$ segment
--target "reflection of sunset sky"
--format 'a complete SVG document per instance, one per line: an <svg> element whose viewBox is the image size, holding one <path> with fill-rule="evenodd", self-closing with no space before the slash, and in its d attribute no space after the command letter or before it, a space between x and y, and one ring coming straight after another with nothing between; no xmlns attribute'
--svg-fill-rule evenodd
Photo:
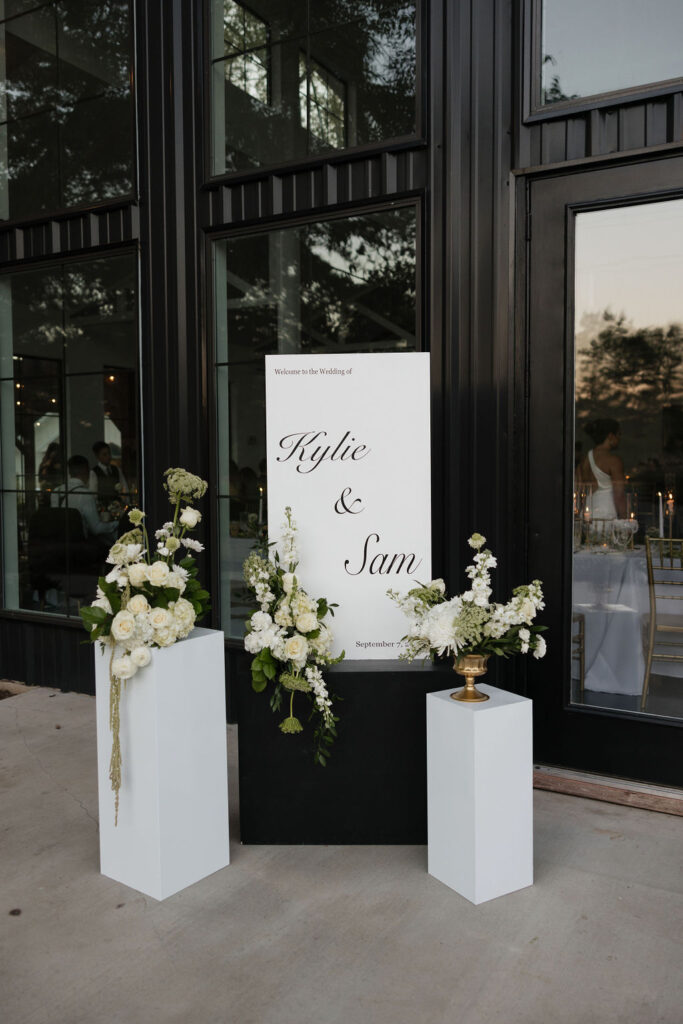
<svg viewBox="0 0 683 1024"><path fill-rule="evenodd" d="M587 347L594 335L596 319L606 308L617 316L623 315L635 327L666 326L673 322L683 323L683 200L672 200L578 214L576 220L575 297L576 353Z"/></svg>
<svg viewBox="0 0 683 1024"><path fill-rule="evenodd" d="M680 0L657 0L652 5L639 0L575 0L572 4L564 0L544 0L542 53L553 57L555 62L544 66L544 85L548 87L553 76L558 75L561 89L566 96L586 96L683 76L683 62L681 58L681 36L683 32L683 5Z"/></svg>

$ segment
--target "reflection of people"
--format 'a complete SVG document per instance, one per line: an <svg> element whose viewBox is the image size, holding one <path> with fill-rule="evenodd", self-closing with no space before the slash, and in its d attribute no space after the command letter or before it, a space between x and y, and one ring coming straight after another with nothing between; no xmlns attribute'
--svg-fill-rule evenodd
<svg viewBox="0 0 683 1024"><path fill-rule="evenodd" d="M119 500L122 494L128 494L128 485L121 470L111 462L111 448L103 441L98 441L93 446L93 452L97 461L89 475L89 487L97 496L100 503L105 506L115 500Z"/></svg>
<svg viewBox="0 0 683 1024"><path fill-rule="evenodd" d="M40 490L51 491L64 482L64 470L62 453L61 448L58 442L51 442L48 446L39 466L38 475Z"/></svg>
<svg viewBox="0 0 683 1024"><path fill-rule="evenodd" d="M80 455L72 455L67 462L68 478L66 488L62 485L52 492L51 503L53 507L66 507L75 508L80 512L86 537L101 537L106 543L113 542L117 529L117 522L103 522L98 514L95 496L89 489L89 466L87 458Z"/></svg>
<svg viewBox="0 0 683 1024"><path fill-rule="evenodd" d="M623 463L620 457L614 453L619 444L621 433L619 423L613 419L598 419L586 424L584 428L593 441L593 447L579 465L577 476L579 482L593 485L593 489L590 512L593 519L610 519L626 517L625 483Z"/></svg>

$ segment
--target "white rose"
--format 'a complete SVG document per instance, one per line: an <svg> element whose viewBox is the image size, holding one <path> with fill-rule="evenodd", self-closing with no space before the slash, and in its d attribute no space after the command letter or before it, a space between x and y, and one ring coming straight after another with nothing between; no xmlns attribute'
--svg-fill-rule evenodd
<svg viewBox="0 0 683 1024"><path fill-rule="evenodd" d="M135 615L147 612L150 607L146 597L142 594L137 594L130 598L126 610Z"/></svg>
<svg viewBox="0 0 683 1024"><path fill-rule="evenodd" d="M201 513L196 509L189 507L185 507L181 512L179 520L182 525L189 528L195 528L202 518Z"/></svg>
<svg viewBox="0 0 683 1024"><path fill-rule="evenodd" d="M127 611L120 611L115 616L112 622L111 629L111 633L115 640L124 642L133 635L135 628L135 620L133 614Z"/></svg>
<svg viewBox="0 0 683 1024"><path fill-rule="evenodd" d="M296 618L296 628L301 633L307 633L315 630L318 626L318 620L316 615L311 612L304 612Z"/></svg>
<svg viewBox="0 0 683 1024"><path fill-rule="evenodd" d="M286 640L284 647L285 660L290 660L301 665L305 662L306 656L308 652L308 642L304 637L298 634L295 634Z"/></svg>
<svg viewBox="0 0 683 1024"><path fill-rule="evenodd" d="M146 647L142 646L138 646L131 651L130 658L134 665L139 668L147 666L151 660L151 651Z"/></svg>
<svg viewBox="0 0 683 1024"><path fill-rule="evenodd" d="M137 667L127 654L117 659L114 659L111 667L112 675L121 680L125 680L130 678L137 672Z"/></svg>
<svg viewBox="0 0 683 1024"><path fill-rule="evenodd" d="M140 587L144 585L147 580L147 565L144 563L136 563L131 564L128 568L128 575L131 586L136 587Z"/></svg>
<svg viewBox="0 0 683 1024"><path fill-rule="evenodd" d="M283 590L287 595L291 592L296 582L296 576L292 573L288 572L283 574L282 581Z"/></svg>
<svg viewBox="0 0 683 1024"><path fill-rule="evenodd" d="M154 586L161 587L165 585L169 575L169 567L165 562L156 560L146 568L146 572L147 580Z"/></svg>
<svg viewBox="0 0 683 1024"><path fill-rule="evenodd" d="M171 616L167 609L163 608L153 608L149 615L149 622L155 631L161 629L167 628L171 622Z"/></svg>
<svg viewBox="0 0 683 1024"><path fill-rule="evenodd" d="M165 587L177 589L181 595L186 587L185 580L179 575L171 571L165 583Z"/></svg>

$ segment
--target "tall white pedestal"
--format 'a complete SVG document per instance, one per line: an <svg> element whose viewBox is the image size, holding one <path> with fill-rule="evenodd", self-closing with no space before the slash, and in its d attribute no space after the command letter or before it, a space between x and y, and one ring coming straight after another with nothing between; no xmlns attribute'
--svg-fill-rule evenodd
<svg viewBox="0 0 683 1024"><path fill-rule="evenodd" d="M114 797L108 777L112 743L109 721L109 651L95 651L101 873L155 898L161 900L229 864L229 846L224 653L224 633L206 629L195 629L188 638L166 649L153 649L151 663L122 686L120 709L120 737L122 760L122 779L118 825L114 826Z"/></svg>
<svg viewBox="0 0 683 1024"><path fill-rule="evenodd" d="M532 701L477 681L477 688L491 697L487 702L469 704L451 699L450 694L459 687L427 695L428 800L428 872L476 905L533 884L532 743Z"/></svg>

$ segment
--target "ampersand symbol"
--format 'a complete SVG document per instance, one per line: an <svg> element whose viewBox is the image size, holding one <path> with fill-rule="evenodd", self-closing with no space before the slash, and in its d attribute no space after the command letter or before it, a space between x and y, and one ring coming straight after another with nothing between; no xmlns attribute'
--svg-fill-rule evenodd
<svg viewBox="0 0 683 1024"><path fill-rule="evenodd" d="M355 506L361 503L361 499L357 498L352 500L348 505L347 501L353 490L349 487L345 487L340 496L335 503L334 510L339 514L349 513L354 515L358 514L364 510L364 508L356 509Z"/></svg>

